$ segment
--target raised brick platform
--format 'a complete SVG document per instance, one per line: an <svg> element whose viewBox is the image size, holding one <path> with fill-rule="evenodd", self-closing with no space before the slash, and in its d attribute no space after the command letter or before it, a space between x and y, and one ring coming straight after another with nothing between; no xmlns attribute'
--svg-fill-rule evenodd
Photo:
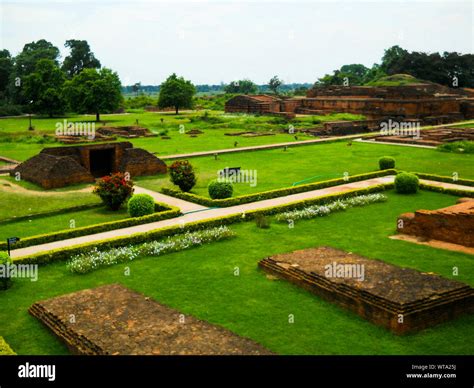
<svg viewBox="0 0 474 388"><path fill-rule="evenodd" d="M271 353L258 344L222 328L197 319L191 316L185 316L177 311L162 305L143 295L117 284L92 288L34 303L28 311L41 321L63 340L73 353L87 355L262 355Z"/></svg>
<svg viewBox="0 0 474 388"><path fill-rule="evenodd" d="M405 213L400 216L397 221L397 231L403 234L416 236L428 240L432 239L462 245L468 247L474 247L474 198L463 198L458 201L458 204L437 210L418 210L413 213Z"/></svg>
<svg viewBox="0 0 474 388"><path fill-rule="evenodd" d="M463 313L474 312L474 289L465 284L411 269L397 267L378 260L369 259L343 251L327 247L318 247L269 257L259 262L259 267L268 272L302 287L324 299L350 310L373 323L384 327L397 334L403 334L420 330L451 319ZM336 268L352 268L352 275L356 274L354 264L363 269L363 277L342 277L328 276L327 265L332 267L334 263L341 266ZM344 274L349 275L348 271Z"/></svg>

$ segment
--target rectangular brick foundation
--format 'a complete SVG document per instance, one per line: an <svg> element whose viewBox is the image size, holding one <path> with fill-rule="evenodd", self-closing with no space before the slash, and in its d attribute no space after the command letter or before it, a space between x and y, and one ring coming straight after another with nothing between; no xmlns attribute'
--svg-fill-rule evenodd
<svg viewBox="0 0 474 388"><path fill-rule="evenodd" d="M411 269L397 267L378 260L373 260L332 248L318 247L269 257L259 262L259 267L269 273L298 285L324 299L352 311L371 322L384 327L397 334L403 334L417 331L454 318L463 313L474 312L474 289L465 284ZM364 280L344 277L327 277L326 266L335 263L341 265L359 265L364 267Z"/></svg>
<svg viewBox="0 0 474 388"><path fill-rule="evenodd" d="M29 309L30 313L41 321L57 335L69 348L74 354L91 355L262 355L271 353L260 345L220 327L180 313L136 292L117 284L113 284L92 289L88 289L34 303Z"/></svg>

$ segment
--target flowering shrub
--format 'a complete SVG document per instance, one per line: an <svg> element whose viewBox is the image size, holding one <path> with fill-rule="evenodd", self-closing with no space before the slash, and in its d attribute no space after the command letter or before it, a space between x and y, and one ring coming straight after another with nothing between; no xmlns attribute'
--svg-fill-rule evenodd
<svg viewBox="0 0 474 388"><path fill-rule="evenodd" d="M386 201L387 197L383 194L376 193L374 194L363 195L350 198L342 199L323 205L312 206L297 210L282 213L276 216L276 220L280 222L287 222L292 220L307 219L314 218L320 216L325 216L333 212L346 210L348 208L367 205L373 203Z"/></svg>
<svg viewBox="0 0 474 388"><path fill-rule="evenodd" d="M215 228L192 232L187 232L183 234L168 237L166 240L149 242L140 245L115 248L105 251L100 251L95 248L88 252L73 256L67 265L71 272L82 274L90 272L98 268L131 261L139 257L148 256L159 256L167 253L176 252L204 244L229 238L235 235L227 226L221 226Z"/></svg>
<svg viewBox="0 0 474 388"><path fill-rule="evenodd" d="M173 162L169 168L169 171L171 182L176 185L184 192L189 192L193 188L196 183L196 178L193 167L187 160L179 160L174 162Z"/></svg>
<svg viewBox="0 0 474 388"><path fill-rule="evenodd" d="M112 210L118 210L121 206L133 193L133 183L130 179L126 179L123 173L117 172L119 173L114 173L109 176L105 176L97 181L96 185L94 188L93 193L98 195L107 207L108 206Z"/></svg>

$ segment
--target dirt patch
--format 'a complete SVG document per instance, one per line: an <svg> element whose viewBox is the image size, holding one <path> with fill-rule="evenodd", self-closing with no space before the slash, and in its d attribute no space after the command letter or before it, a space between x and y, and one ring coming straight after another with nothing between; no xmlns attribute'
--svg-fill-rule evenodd
<svg viewBox="0 0 474 388"><path fill-rule="evenodd" d="M150 298L117 284L84 290L35 303L28 311L40 320L67 344L73 353L91 355L268 355L272 353L258 344L222 328L181 313L158 303ZM71 324L71 313L76 321Z"/></svg>

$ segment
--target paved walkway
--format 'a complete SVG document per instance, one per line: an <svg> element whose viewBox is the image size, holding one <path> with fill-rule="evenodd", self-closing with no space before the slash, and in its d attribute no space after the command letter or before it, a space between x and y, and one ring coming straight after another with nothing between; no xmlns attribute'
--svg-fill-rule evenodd
<svg viewBox="0 0 474 388"><path fill-rule="evenodd" d="M279 205L287 204L295 201L314 198L325 195L335 193L343 193L354 189L363 188L379 184L391 183L395 176L386 176L357 182L353 182L341 185L296 194L224 208L207 208L145 189L139 188L138 192L144 192L148 193L158 200L167 203L180 207L182 211L188 213L176 218L120 229L45 244L18 249L10 251L13 258L30 255L50 250L64 248L105 239L124 236L151 231L159 228L179 225L183 225L190 222L206 220L207 219L242 213L253 210L266 208ZM430 181L426 180L419 180L423 183L452 188L474 190L474 188L460 185Z"/></svg>
<svg viewBox="0 0 474 388"><path fill-rule="evenodd" d="M435 149L438 147L432 146L422 145L418 144L402 143L390 142L386 141L366 140L360 138L355 140L357 142L366 143L377 144L381 144L399 146L411 147L420 148L431 149Z"/></svg>

